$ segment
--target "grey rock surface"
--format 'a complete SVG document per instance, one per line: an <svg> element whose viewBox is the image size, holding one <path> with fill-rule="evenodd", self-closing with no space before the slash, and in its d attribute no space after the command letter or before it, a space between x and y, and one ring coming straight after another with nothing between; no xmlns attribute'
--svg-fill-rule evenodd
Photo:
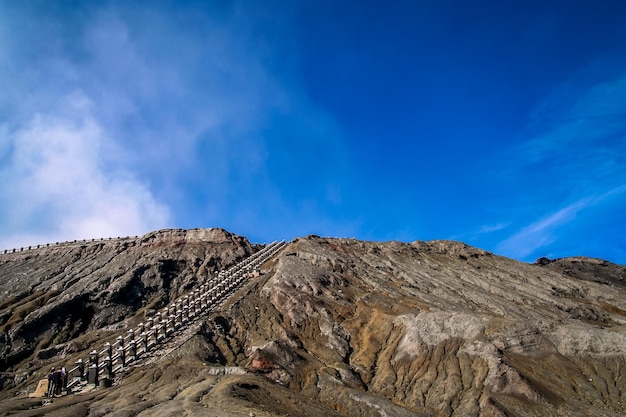
<svg viewBox="0 0 626 417"><path fill-rule="evenodd" d="M262 267L261 276L250 281L210 316L180 348L156 362L129 370L117 386L59 399L45 407L21 397L50 366L73 360L88 349L91 341L114 335L168 301L185 293L206 274L229 265L256 249L244 239L216 229L192 231L162 231L131 241L111 242L108 248L95 246L56 248L55 255L35 252L0 259L0 291L8 291L0 306L6 354L4 372L23 379L0 390L0 410L20 415L147 416L242 416L510 416L620 416L626 414L626 290L622 284L626 267L599 260L579 257L525 264L456 242L367 242L311 236L295 240ZM23 357L12 356L21 349Z"/></svg>

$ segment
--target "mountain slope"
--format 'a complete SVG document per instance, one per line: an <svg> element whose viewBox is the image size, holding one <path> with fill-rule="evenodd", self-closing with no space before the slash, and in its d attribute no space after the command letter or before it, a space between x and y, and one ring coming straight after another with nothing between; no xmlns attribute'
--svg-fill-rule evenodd
<svg viewBox="0 0 626 417"><path fill-rule="evenodd" d="M56 399L52 405L37 409L38 402L12 396L25 390L52 365L73 360L81 351L59 351L49 359L15 360L10 370L18 373L46 365L13 388L0 390L0 408L27 415L62 415L70 410L76 415L212 415L405 416L532 416L623 415L626 411L626 290L613 282L626 271L621 265L605 264L611 273L603 275L592 260L577 258L586 277L578 277L555 263L528 265L455 242L374 243L312 236L296 240L263 266L262 275L248 283L201 327L197 335L160 363L130 369L118 386ZM131 316L139 319L153 301L185 293L184 285L198 278L208 258L183 246L179 255L193 266L171 275L154 273L154 291L137 292L135 283L124 286L126 296L139 301L129 307ZM231 243L211 247L213 264L222 265L253 250L246 241L224 239ZM80 335L108 326L123 329L128 322L107 313L107 321L95 313ZM0 271L27 271L36 278L38 271L25 260L19 266L3 260ZM82 254L64 266L76 280L81 266L92 255ZM121 308L114 289L109 291L101 308L116 311ZM106 279L94 273L83 276L87 288L98 288ZM123 265L145 265L129 254Z"/></svg>

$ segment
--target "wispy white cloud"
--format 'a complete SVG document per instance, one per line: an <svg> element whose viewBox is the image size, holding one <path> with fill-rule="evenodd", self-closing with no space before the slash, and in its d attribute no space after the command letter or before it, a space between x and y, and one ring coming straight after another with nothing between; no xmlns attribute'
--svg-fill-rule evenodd
<svg viewBox="0 0 626 417"><path fill-rule="evenodd" d="M106 135L90 114L88 100L79 93L74 93L58 104L73 112L74 117L68 118L39 114L20 129L10 132L5 129L2 139L5 148L10 150L9 162L0 169L0 181L4 192L0 195L3 233L0 237L0 246L7 248L63 240L139 234L167 225L169 218L168 208L155 200L147 186L117 164L115 156L122 151Z"/></svg>
<svg viewBox="0 0 626 417"><path fill-rule="evenodd" d="M517 259L523 259L540 248L551 243L555 240L554 231L557 227L575 218L576 213L588 206L589 201L586 199L571 204L525 227L499 244L496 249L498 252Z"/></svg>
<svg viewBox="0 0 626 417"><path fill-rule="evenodd" d="M507 209L498 208L501 218L514 230L497 243L495 250L505 255L525 260L531 256L542 255L556 247L574 247L583 253L595 244L590 241L615 241L614 230L599 230L595 222L588 216L581 216L582 212L613 213L615 207L624 206L623 196L626 185L626 77L624 61L620 60L617 64L601 61L574 75L537 106L520 144L505 158L507 166L502 169L501 180L509 182L503 185L515 188L514 204ZM588 242L565 242L575 235L580 240L586 233ZM613 219L613 223L620 223L622 219Z"/></svg>
<svg viewBox="0 0 626 417"><path fill-rule="evenodd" d="M584 210L588 210L600 206L614 197L618 197L622 194L626 193L626 185L622 185L608 191L600 195L588 197L574 202L563 207L554 212L549 214L526 226L503 241L497 247L497 252L519 259L525 259L530 255L552 243L558 238L559 228L567 226L576 219L577 214Z"/></svg>
<svg viewBox="0 0 626 417"><path fill-rule="evenodd" d="M448 238L451 240L458 240L466 242L473 242L481 239L485 239L485 237L494 234L503 230L507 228L511 224L507 222L500 222L502 223L490 224L486 224L479 227L478 229L463 233L453 235Z"/></svg>
<svg viewBox="0 0 626 417"><path fill-rule="evenodd" d="M139 94L157 86L154 76L130 40L127 28L114 18L105 19L103 12L85 9L83 15L66 9L60 3L44 8L3 4L0 8L0 91L0 139L0 247L12 247L64 240L136 234L170 225L171 210L154 192L154 184L139 176L135 147L127 146L134 134L118 135L124 124L129 125L129 115L135 114L141 103L135 99ZM97 48L109 44L109 54L106 59L91 59L106 55ZM94 33L99 33L103 38L98 40Z"/></svg>
<svg viewBox="0 0 626 417"><path fill-rule="evenodd" d="M294 79L292 58L280 48L288 48L288 37L280 35L288 7L263 18L249 10L241 12L241 5L137 8L116 2L98 6L86 6L79 11L52 5L43 13L31 7L7 7L0 19L0 65L0 88L8 93L0 97L0 129L5 139L0 144L2 168L0 199L4 204L0 244L134 233L150 228L220 226L244 234L270 230L289 232L285 220L313 229L330 230L342 225L331 219L313 195L324 189L330 204L339 204L345 194L341 173L346 171L346 151L332 119L312 103ZM281 41L274 45L258 36L275 36Z"/></svg>
<svg viewBox="0 0 626 417"><path fill-rule="evenodd" d="M511 223L497 223L499 224L488 225L484 225L477 231L474 233L479 235L482 234L487 234L499 231L505 229Z"/></svg>
<svg viewBox="0 0 626 417"><path fill-rule="evenodd" d="M516 160L526 167L547 161L551 162L551 172L558 175L560 180L567 179L566 186L574 183L592 186L592 180L606 188L603 180L611 180L611 176L615 176L618 183L626 178L626 125L624 121L626 117L626 73L602 79L602 81L588 80L591 76L585 73L574 77L559 88L542 103L537 106L527 133L527 139L519 149ZM582 172L589 174L583 177Z"/></svg>

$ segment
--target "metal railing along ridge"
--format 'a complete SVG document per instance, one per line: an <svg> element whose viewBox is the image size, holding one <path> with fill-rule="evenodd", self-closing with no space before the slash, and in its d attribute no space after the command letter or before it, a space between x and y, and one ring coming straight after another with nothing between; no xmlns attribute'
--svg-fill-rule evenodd
<svg viewBox="0 0 626 417"><path fill-rule="evenodd" d="M90 243L106 242L120 240L136 239L142 237L139 235L135 236L115 237L87 239L68 241L50 243L26 246L18 248L0 250L0 254L10 254L23 252L33 250L47 248L61 246L80 245Z"/></svg>

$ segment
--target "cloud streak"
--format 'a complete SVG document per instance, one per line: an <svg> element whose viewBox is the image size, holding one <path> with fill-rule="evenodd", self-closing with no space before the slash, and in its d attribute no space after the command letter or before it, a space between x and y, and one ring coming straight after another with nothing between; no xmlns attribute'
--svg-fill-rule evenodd
<svg viewBox="0 0 626 417"><path fill-rule="evenodd" d="M519 227L495 245L496 251L515 258L528 260L530 256L544 256L554 248L574 245L566 241L574 236L582 240L575 249L588 254L596 239L602 239L605 243L618 239L613 230L600 230L598 222L581 213L607 213L625 203L622 198L626 185L626 102L626 73L622 62L612 66L602 61L573 76L536 107L522 142L506 159L508 165L503 170L502 180L525 178L525 182L515 184L515 206L505 213L508 218L501 220ZM609 68L622 67L622 72L609 72Z"/></svg>
<svg viewBox="0 0 626 417"><path fill-rule="evenodd" d="M610 202L611 199L619 197L626 192L626 184L610 190L603 194L596 196L588 197L569 204L553 213L547 215L523 228L500 243L497 247L497 252L519 259L525 259L530 255L552 243L559 238L558 229L572 225L578 214L583 211L597 208L603 204Z"/></svg>
<svg viewBox="0 0 626 417"><path fill-rule="evenodd" d="M592 182L600 184L607 180L619 183L626 179L626 126L624 122L626 118L626 73L621 73L611 79L595 83L588 80L589 76L578 75L574 77L557 90L536 109L529 130L529 138L518 150L522 164L527 168L532 169L534 165L549 162L552 173L560 175L559 179L567 179L566 185L583 183L588 187L593 187ZM583 178L582 172L590 174Z"/></svg>

